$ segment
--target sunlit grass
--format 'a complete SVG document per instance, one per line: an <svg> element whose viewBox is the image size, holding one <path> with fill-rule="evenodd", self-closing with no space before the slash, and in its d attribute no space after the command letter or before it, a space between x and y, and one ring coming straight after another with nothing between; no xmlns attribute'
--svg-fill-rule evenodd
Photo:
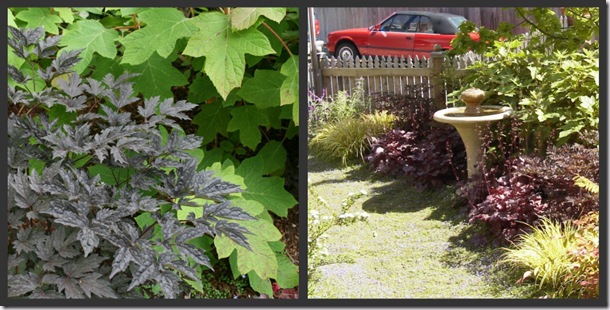
<svg viewBox="0 0 610 310"><path fill-rule="evenodd" d="M405 181L376 177L364 166L356 165L345 168L335 168L331 165L321 163L310 157L308 178L311 186L332 205L337 205L348 193L363 190L370 194L363 200L359 200L352 208L353 212L366 211L370 216L368 221L355 223L351 225L334 227L329 231L328 248L331 258L330 263L319 267L309 279L309 298L526 298L528 289L532 284L514 285L516 279L508 275L506 270L495 266L502 250L487 248L476 248L469 243L473 228L453 204L454 188L450 186L432 191L419 192Z"/></svg>

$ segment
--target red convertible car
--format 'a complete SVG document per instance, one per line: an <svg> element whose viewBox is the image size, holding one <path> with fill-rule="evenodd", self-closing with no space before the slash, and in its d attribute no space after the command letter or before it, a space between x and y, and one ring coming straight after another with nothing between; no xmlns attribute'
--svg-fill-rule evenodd
<svg viewBox="0 0 610 310"><path fill-rule="evenodd" d="M436 44L440 44L443 50L451 49L450 41L456 37L459 25L467 19L462 16L445 13L409 11L400 11L392 14L379 23L368 28L358 28L335 31L328 34L328 40L326 46L330 54L342 59L349 59L360 55L383 56L428 57ZM471 37L474 41L479 39L478 33L472 33Z"/></svg>

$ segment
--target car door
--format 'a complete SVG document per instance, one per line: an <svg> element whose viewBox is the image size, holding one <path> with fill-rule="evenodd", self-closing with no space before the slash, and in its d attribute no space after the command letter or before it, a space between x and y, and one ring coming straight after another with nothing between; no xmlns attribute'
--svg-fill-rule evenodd
<svg viewBox="0 0 610 310"><path fill-rule="evenodd" d="M441 26L441 20L437 19L432 19L427 16L421 16L419 19L419 24L415 33L413 49L412 53L413 57L426 58L430 58L430 54L434 49L435 44L440 44L442 49L449 49L451 40L455 37L455 34L445 34Z"/></svg>
<svg viewBox="0 0 610 310"><path fill-rule="evenodd" d="M381 23L377 30L375 27L370 33L367 44L368 50L366 54L370 55L385 56L402 56L406 57L412 53L414 41L414 32L409 32L408 27L414 23L414 19L416 16L405 14L396 14Z"/></svg>

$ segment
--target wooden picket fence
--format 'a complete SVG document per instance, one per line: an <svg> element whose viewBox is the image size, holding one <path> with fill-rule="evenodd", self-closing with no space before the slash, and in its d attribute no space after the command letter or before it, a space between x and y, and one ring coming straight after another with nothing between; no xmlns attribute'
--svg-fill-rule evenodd
<svg viewBox="0 0 610 310"><path fill-rule="evenodd" d="M446 103L446 96L440 75L450 67L457 76L464 73L466 68L475 62L484 59L481 55L476 55L471 53L461 56L457 56L449 61L444 56L443 51L431 52L431 57L427 58L381 57L357 57L351 60L345 60L323 56L320 59L317 73L310 61L308 65L308 87L309 91L319 96L323 95L333 97L341 91L351 94L358 84L363 88L366 95L371 96L378 94L401 94L418 88L421 93L416 95L426 98L433 98L436 103L440 105Z"/></svg>

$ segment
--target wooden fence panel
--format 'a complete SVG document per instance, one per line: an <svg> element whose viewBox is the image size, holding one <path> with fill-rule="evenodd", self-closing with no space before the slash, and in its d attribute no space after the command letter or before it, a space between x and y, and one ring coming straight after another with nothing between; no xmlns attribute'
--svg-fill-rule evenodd
<svg viewBox="0 0 610 310"><path fill-rule="evenodd" d="M405 88L410 85L429 84L432 72L429 66L429 59L416 59L400 57L389 58L383 57L358 57L354 60L350 61L345 61L333 57L322 59L320 66L323 78L323 86L326 90L327 96L332 96L336 94L340 91L345 91L350 95L358 83L362 83L365 93L369 95L376 93L389 93L402 94ZM422 95L429 97L429 93Z"/></svg>

